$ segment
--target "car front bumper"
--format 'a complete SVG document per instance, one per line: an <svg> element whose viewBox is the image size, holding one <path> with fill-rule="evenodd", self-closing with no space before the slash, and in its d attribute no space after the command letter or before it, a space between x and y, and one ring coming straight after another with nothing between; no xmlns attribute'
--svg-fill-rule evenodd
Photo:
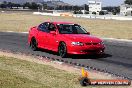
<svg viewBox="0 0 132 88"><path fill-rule="evenodd" d="M93 45L89 46L68 46L67 49L68 54L103 54L104 52L105 46L103 45Z"/></svg>

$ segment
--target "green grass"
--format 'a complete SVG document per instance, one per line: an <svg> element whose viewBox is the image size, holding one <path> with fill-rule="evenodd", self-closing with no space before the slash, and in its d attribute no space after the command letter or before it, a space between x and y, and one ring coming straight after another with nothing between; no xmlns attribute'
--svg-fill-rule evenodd
<svg viewBox="0 0 132 88"><path fill-rule="evenodd" d="M68 73L68 72L62 70L56 69L50 66L42 65L35 63L21 60L13 58L5 57L0 57L0 87L5 88L31 88L35 87L40 88L77 88L79 85L76 79L78 79L75 77L79 77L77 75Z"/></svg>
<svg viewBox="0 0 132 88"><path fill-rule="evenodd" d="M0 88L82 88L79 83L77 79L78 79L79 75L77 74L69 73L65 71L57 69L53 67L46 65L40 64L33 62L26 61L10 57L0 56ZM107 87L103 86L103 88L126 88L128 87L124 87L118 86L120 87L115 86L111 87L109 86ZM89 87L86 88L94 88L96 87L91 86ZM102 86L98 86L97 88L102 88Z"/></svg>
<svg viewBox="0 0 132 88"><path fill-rule="evenodd" d="M81 25L89 31L90 31L92 35L95 35L101 37L109 37L123 39L132 39L132 21L125 21L109 20L103 20L95 19L97 20L91 19L78 18L68 17L56 17L46 16L34 15L30 13L26 13L26 12L24 13L10 13L12 14L2 13L0 15L0 31L12 31L23 32L28 31L30 27L37 25L45 21L65 21L77 23Z"/></svg>

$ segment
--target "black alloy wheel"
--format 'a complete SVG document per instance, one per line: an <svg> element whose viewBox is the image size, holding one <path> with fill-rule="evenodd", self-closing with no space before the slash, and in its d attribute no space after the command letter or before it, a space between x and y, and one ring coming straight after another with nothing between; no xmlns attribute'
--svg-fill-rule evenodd
<svg viewBox="0 0 132 88"><path fill-rule="evenodd" d="M60 43L58 50L59 55L63 58L67 56L67 50L66 45L63 41L62 43Z"/></svg>

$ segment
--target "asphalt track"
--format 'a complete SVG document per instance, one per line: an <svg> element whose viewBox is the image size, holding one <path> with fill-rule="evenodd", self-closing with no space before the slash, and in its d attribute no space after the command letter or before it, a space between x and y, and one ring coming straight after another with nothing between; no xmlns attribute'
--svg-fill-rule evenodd
<svg viewBox="0 0 132 88"><path fill-rule="evenodd" d="M70 56L67 58L62 58L55 53L50 51L45 50L33 51L30 49L27 43L27 34L21 33L16 33L4 32L0 32L0 49L5 50L11 51L14 52L19 52L27 54L32 54L42 56L44 56L61 60L66 61L70 63L75 63L86 66L90 66L96 68L97 70L99 69L122 76L127 77L132 80L132 42L123 42L107 40L104 41L106 46L105 54L106 53L103 57L84 56Z"/></svg>

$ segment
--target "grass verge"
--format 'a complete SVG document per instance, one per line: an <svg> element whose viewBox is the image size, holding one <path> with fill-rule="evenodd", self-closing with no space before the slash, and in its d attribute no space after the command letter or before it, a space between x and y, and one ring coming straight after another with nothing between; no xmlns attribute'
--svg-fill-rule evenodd
<svg viewBox="0 0 132 88"><path fill-rule="evenodd" d="M3 88L31 88L35 87L42 88L79 88L80 86L77 81L78 80L74 80L77 78L77 75L71 74L65 71L57 69L54 69L54 68L50 66L37 64L32 62L25 61L14 58L2 56L1 58L0 56L0 86Z"/></svg>
<svg viewBox="0 0 132 88"><path fill-rule="evenodd" d="M34 15L30 13L26 13L27 12L23 13L1 13L0 16L0 31L12 31L23 32L28 31L30 27L37 25L45 21L65 21L77 23L81 25L89 31L90 31L92 35L95 35L101 37L117 38L120 39L132 39L132 31L131 24L132 26L132 21L123 21L111 20L107 20L91 19L78 18L68 17L58 17L46 16Z"/></svg>

